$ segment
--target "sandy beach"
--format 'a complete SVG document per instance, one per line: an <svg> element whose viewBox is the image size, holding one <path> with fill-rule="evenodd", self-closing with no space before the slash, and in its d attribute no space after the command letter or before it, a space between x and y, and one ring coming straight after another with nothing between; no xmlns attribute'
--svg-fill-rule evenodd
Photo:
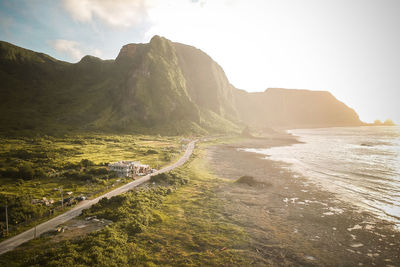
<svg viewBox="0 0 400 267"><path fill-rule="evenodd" d="M394 230L391 223L374 218L371 214L361 211L350 203L340 200L335 194L327 192L300 175L289 171L285 163L268 160L261 155L255 153L240 151L240 148L265 148L288 145L298 142L293 136L282 134L275 134L265 138L249 138L236 143L215 145L208 149L208 157L213 173L219 177L233 181L217 188L217 194L228 203L225 208L225 214L236 224L244 228L248 235L251 256L254 265L293 266L400 266L400 233ZM255 177L256 182L251 184L235 183L234 181L244 175Z"/></svg>

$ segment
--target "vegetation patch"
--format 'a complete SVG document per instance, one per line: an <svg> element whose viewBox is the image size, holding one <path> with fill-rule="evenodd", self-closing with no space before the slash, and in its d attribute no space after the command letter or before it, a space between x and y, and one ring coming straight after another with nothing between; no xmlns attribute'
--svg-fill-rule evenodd
<svg viewBox="0 0 400 267"><path fill-rule="evenodd" d="M132 178L120 177L115 173L108 171L107 164L111 162L122 160L133 160L159 168L179 157L182 149L178 137L169 137L134 135L123 135L89 134L85 133L59 137L51 136L0 138L0 240L16 234L63 211L61 205L61 194L63 198L64 209L86 198L94 197L123 184L129 182ZM6 204L9 218L9 235L6 237L5 212Z"/></svg>
<svg viewBox="0 0 400 267"><path fill-rule="evenodd" d="M247 236L238 226L231 224L224 214L224 204L213 192L213 188L225 182L214 177L205 171L204 160L197 158L170 173L155 176L148 186L110 199L102 199L99 203L84 211L81 217L93 217L112 220L112 224L108 225L104 229L76 239L50 244L49 238L43 237L32 241L13 251L6 253L0 257L0 265L15 266L192 266L227 266L232 265L243 266L248 265L243 248L243 243Z"/></svg>
<svg viewBox="0 0 400 267"><path fill-rule="evenodd" d="M214 189L227 181L216 178L205 170L207 166L203 159L204 155L201 154L186 167L174 172L180 176L189 178L189 183L181 187L173 194L169 195L158 209L163 216L163 222L151 225L145 230L134 237L132 264L136 266L246 266L250 264L250 260L246 256L245 247L247 236L241 227L233 224L224 212L225 203L214 193Z"/></svg>
<svg viewBox="0 0 400 267"><path fill-rule="evenodd" d="M180 177L174 173L161 173L150 178L150 182L158 184L168 185L179 186L186 184L188 181L188 179Z"/></svg>
<svg viewBox="0 0 400 267"><path fill-rule="evenodd" d="M272 186L272 184L268 182L265 182L257 181L254 177L245 175L246 176L242 176L235 181L238 184L245 184L249 186L261 186L263 187L268 186Z"/></svg>

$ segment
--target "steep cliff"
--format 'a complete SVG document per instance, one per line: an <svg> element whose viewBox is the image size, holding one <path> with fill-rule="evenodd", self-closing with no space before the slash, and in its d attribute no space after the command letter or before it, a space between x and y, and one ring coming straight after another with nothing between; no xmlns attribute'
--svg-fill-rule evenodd
<svg viewBox="0 0 400 267"><path fill-rule="evenodd" d="M234 87L229 82L222 68L204 52L194 47L178 43L174 43L178 59L178 63L186 80L187 90L191 98L198 106L212 111L219 115L235 120L237 118L237 114L234 99Z"/></svg>

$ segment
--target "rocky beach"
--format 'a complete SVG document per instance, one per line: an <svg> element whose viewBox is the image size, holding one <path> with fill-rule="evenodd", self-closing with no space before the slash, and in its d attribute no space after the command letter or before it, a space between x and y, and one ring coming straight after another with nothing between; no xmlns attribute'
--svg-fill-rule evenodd
<svg viewBox="0 0 400 267"><path fill-rule="evenodd" d="M254 265L305 266L400 266L400 233L395 230L392 223L379 219L347 202L339 199L334 193L328 192L301 175L290 171L286 163L266 159L261 155L241 150L247 148L266 148L294 144L299 142L292 136L285 134L273 134L263 138L249 138L234 143L214 145L208 149L208 159L213 172L216 176L232 181L221 185L216 189L219 197L226 200L225 213L234 223L244 228L248 235ZM253 177L243 184L236 180L243 176Z"/></svg>

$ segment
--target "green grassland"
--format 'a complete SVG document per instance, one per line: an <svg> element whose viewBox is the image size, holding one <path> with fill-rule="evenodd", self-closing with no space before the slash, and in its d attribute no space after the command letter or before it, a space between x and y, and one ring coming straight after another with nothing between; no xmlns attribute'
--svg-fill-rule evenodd
<svg viewBox="0 0 400 267"><path fill-rule="evenodd" d="M246 244L247 236L241 227L233 224L224 214L224 202L214 194L214 188L229 181L222 180L209 173L204 156L204 151L196 151L196 158L185 168L175 171L179 176L188 177L190 182L166 198L158 210L163 218L162 223L156 223L151 225L144 231L135 235L133 254L131 264L141 266L245 266L251 264L246 255Z"/></svg>
<svg viewBox="0 0 400 267"><path fill-rule="evenodd" d="M58 189L62 187L65 199L69 197L65 192L73 192L71 196L76 197L82 195L88 197L93 197L131 180L131 178L120 178L115 174L107 171L106 163L122 160L133 160L148 164L154 168L161 167L175 160L182 153L183 147L179 137L164 137L137 135L74 134L61 137L46 136L42 137L30 137L0 138L0 230L5 229L5 205L8 204L10 234L12 235L36 223L49 218L52 213L59 213L61 193ZM54 200L54 204L48 206L40 204L32 204L33 199L42 199L43 197Z"/></svg>
<svg viewBox="0 0 400 267"><path fill-rule="evenodd" d="M114 221L101 230L75 239L62 241L56 244L49 242L51 237L42 237L31 241L19 248L0 256L0 263L9 266L164 266L245 266L250 264L246 254L246 245L247 235L240 227L231 223L224 214L224 202L216 196L213 189L225 183L230 182L215 177L207 171L204 150L197 148L190 161L183 166L169 173L153 177L148 185L110 199L104 199L84 212L82 217L93 216Z"/></svg>

